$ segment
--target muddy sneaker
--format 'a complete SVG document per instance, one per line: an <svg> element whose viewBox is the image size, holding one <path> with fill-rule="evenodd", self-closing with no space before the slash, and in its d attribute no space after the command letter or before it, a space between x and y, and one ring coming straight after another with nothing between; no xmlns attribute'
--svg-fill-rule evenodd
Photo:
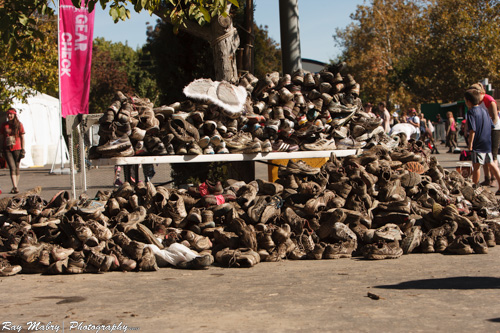
<svg viewBox="0 0 500 333"><path fill-rule="evenodd" d="M347 241L343 242L339 242L331 244L327 244L327 245L323 254L323 259L331 259L348 258L352 258L352 253L355 249L357 244L353 241Z"/></svg>
<svg viewBox="0 0 500 333"><path fill-rule="evenodd" d="M117 259L114 255L106 255L100 252L92 251L90 251L87 256L88 260L88 263L98 269L99 272L105 272L109 271L111 267Z"/></svg>
<svg viewBox="0 0 500 333"><path fill-rule="evenodd" d="M146 247L143 252L138 264L139 270L144 271L155 271L159 270L155 256L152 249L148 247Z"/></svg>
<svg viewBox="0 0 500 333"><path fill-rule="evenodd" d="M0 276L12 276L22 271L22 266L18 265L13 265L9 264L5 259L5 261L1 260L3 261L0 264Z"/></svg>
<svg viewBox="0 0 500 333"><path fill-rule="evenodd" d="M201 256L196 257L192 260L187 262L181 262L176 265L177 268L190 269L199 270L204 269L208 269L210 265L212 265L214 261L214 257L210 254L206 254Z"/></svg>
<svg viewBox="0 0 500 333"><path fill-rule="evenodd" d="M204 236L199 235L189 230L184 230L181 234L184 240L188 241L190 246L197 251L201 251L210 249L212 246L212 244L209 238Z"/></svg>
<svg viewBox="0 0 500 333"><path fill-rule="evenodd" d="M286 167L286 171L289 173L294 174L317 175L320 171L320 168L315 168L308 165L308 164L301 160L295 161L290 159Z"/></svg>
<svg viewBox="0 0 500 333"><path fill-rule="evenodd" d="M327 244L323 242L322 242L315 244L314 249L306 254L308 259L318 260L322 259L326 248Z"/></svg>
<svg viewBox="0 0 500 333"><path fill-rule="evenodd" d="M488 252L488 247L483 235L480 231L475 231L470 235L468 239L469 243L476 254L487 254Z"/></svg>
<svg viewBox="0 0 500 333"><path fill-rule="evenodd" d="M266 197L266 202L264 210L262 212L260 220L261 223L266 223L275 219L279 216L281 212L281 208L283 205L283 200L277 195L275 195L271 197Z"/></svg>
<svg viewBox="0 0 500 333"><path fill-rule="evenodd" d="M392 259L397 259L403 254L403 250L399 246L399 242L397 241L392 242L388 242L381 240L376 243L372 244L367 244L363 249L363 254L364 258L369 259L375 260Z"/></svg>
<svg viewBox="0 0 500 333"><path fill-rule="evenodd" d="M447 237L443 236L438 236L435 241L434 248L436 253L441 253L445 251L449 244Z"/></svg>
<svg viewBox="0 0 500 333"><path fill-rule="evenodd" d="M449 245L447 249L448 252L455 254L464 255L469 254L473 254L474 252L473 248L472 248L468 238L470 238L468 236L464 235L460 235L455 238Z"/></svg>
<svg viewBox="0 0 500 333"><path fill-rule="evenodd" d="M404 254L408 254L413 252L413 250L419 246L422 240L423 234L423 233L420 226L413 226L412 228L405 233L405 236L401 243L401 245Z"/></svg>
<svg viewBox="0 0 500 333"><path fill-rule="evenodd" d="M117 138L113 138L104 144L102 145L97 147L97 152L101 154L106 154L106 153L123 151L127 149L132 147L130 140L128 135L125 134Z"/></svg>

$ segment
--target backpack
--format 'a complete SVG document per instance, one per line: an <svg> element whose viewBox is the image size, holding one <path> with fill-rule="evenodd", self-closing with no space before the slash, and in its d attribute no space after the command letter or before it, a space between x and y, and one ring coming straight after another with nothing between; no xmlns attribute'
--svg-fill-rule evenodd
<svg viewBox="0 0 500 333"><path fill-rule="evenodd" d="M460 155L459 160L462 161L470 161L472 157L470 151L462 150L460 153Z"/></svg>

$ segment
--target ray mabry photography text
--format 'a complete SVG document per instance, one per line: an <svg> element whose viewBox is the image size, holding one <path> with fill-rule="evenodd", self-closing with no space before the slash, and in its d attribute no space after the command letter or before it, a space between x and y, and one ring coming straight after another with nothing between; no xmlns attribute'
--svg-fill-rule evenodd
<svg viewBox="0 0 500 333"><path fill-rule="evenodd" d="M58 323L50 321L46 323L38 321L29 321L22 323L17 323L9 321L3 321L0 326L0 331L3 332L47 332L93 332L97 333L102 332L117 332L138 331L140 327L131 327L121 322L117 324L96 324L80 321L73 321Z"/></svg>

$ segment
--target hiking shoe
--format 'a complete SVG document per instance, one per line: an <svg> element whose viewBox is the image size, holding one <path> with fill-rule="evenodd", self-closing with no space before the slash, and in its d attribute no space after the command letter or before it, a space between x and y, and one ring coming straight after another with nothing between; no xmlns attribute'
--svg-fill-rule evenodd
<svg viewBox="0 0 500 333"><path fill-rule="evenodd" d="M9 263L5 262L4 264L3 260L0 266L0 276L12 276L22 271L22 266L18 265L10 265Z"/></svg>
<svg viewBox="0 0 500 333"><path fill-rule="evenodd" d="M441 253L445 251L449 244L448 240L446 236L437 236L434 245L435 252L437 253Z"/></svg>
<svg viewBox="0 0 500 333"><path fill-rule="evenodd" d="M345 241L343 242L338 242L331 244L327 244L323 253L323 259L331 259L348 258L352 258L352 253L356 247L356 242L352 241Z"/></svg>
<svg viewBox="0 0 500 333"><path fill-rule="evenodd" d="M315 244L314 249L306 254L308 259L318 260L322 259L326 248L327 244L323 242L322 242Z"/></svg>
<svg viewBox="0 0 500 333"><path fill-rule="evenodd" d="M448 252L455 254L463 255L467 254L471 254L475 253L469 241L469 237L466 235L460 235L455 238L449 245L447 249Z"/></svg>
<svg viewBox="0 0 500 333"><path fill-rule="evenodd" d="M383 240L381 240L376 243L371 244L367 244L363 249L363 254L364 258L369 259L375 260L392 259L397 259L403 254L403 250L399 246L398 241L391 242L387 242Z"/></svg>
<svg viewBox="0 0 500 333"><path fill-rule="evenodd" d="M105 272L109 271L117 259L114 255L106 255L100 252L92 251L91 250L87 256L89 264L97 268L99 272Z"/></svg>
<svg viewBox="0 0 500 333"><path fill-rule="evenodd" d="M476 254L487 254L488 252L488 246L484 238L483 234L479 231L475 231L470 235L468 239L469 243Z"/></svg>
<svg viewBox="0 0 500 333"><path fill-rule="evenodd" d="M393 223L387 223L387 224L377 229L376 229L374 234L375 240L396 241L401 241L402 239L403 234L398 225L397 225Z"/></svg>
<svg viewBox="0 0 500 333"><path fill-rule="evenodd" d="M413 250L419 246L422 240L423 234L423 233L420 226L413 226L412 228L405 233L405 236L402 241L401 244L402 249L404 254L408 254L413 252Z"/></svg>
<svg viewBox="0 0 500 333"><path fill-rule="evenodd" d="M260 262L260 257L258 253L253 250L246 248L242 248L234 250L227 248L216 253L215 260L218 263L226 267L242 267L247 268L252 267L256 264Z"/></svg>
<svg viewBox="0 0 500 333"><path fill-rule="evenodd" d="M266 223L269 221L273 220L279 216L281 212L281 208L283 204L283 200L277 195L273 195L275 196L266 197L266 202L265 207L261 215L260 220L261 223Z"/></svg>
<svg viewBox="0 0 500 333"><path fill-rule="evenodd" d="M214 257L210 254L203 254L205 255L195 257L195 258L190 261L186 261L178 263L176 266L178 268L191 269L195 269L199 270L204 269L208 269L209 266L213 264L214 260Z"/></svg>
<svg viewBox="0 0 500 333"><path fill-rule="evenodd" d="M137 266L138 266L140 271L155 271L159 270L156 259L155 255L150 247L145 247L140 260L139 261Z"/></svg>

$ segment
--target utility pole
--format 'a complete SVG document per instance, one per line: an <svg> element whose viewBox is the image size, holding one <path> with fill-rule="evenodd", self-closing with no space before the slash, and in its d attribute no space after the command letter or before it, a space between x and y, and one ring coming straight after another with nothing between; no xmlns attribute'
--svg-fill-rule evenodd
<svg viewBox="0 0 500 333"><path fill-rule="evenodd" d="M298 0L279 0L280 24L282 54L283 74L291 74L297 70L302 68L300 44L299 19L298 4Z"/></svg>

